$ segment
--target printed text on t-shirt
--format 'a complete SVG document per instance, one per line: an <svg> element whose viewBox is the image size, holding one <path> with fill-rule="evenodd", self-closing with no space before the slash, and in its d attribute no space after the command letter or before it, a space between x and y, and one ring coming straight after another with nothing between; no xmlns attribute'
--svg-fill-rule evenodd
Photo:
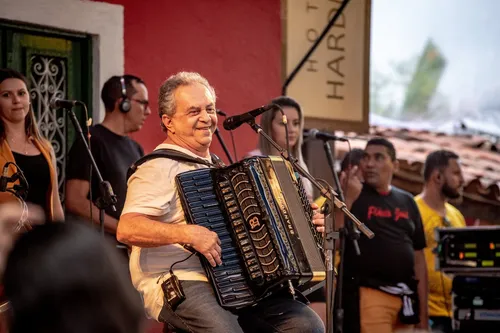
<svg viewBox="0 0 500 333"><path fill-rule="evenodd" d="M369 220L373 217L388 218L390 218L394 217L394 221L398 221L400 219L408 219L409 215L408 211L404 211L397 207L393 213L390 209L385 209L374 206L369 206L368 209L368 220Z"/></svg>

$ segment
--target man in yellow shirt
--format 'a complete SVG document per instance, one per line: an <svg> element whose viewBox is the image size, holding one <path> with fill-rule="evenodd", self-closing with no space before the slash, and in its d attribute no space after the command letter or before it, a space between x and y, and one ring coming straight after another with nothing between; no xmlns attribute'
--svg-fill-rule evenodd
<svg viewBox="0 0 500 333"><path fill-rule="evenodd" d="M450 199L457 199L461 198L464 180L459 161L459 156L451 151L443 150L437 150L428 155L424 168L424 187L422 193L416 196L415 200L418 206L421 216L426 238L427 246L424 250L428 271L429 299L429 314L432 329L445 333L452 332L451 320L452 318L451 297L452 277L435 270L435 255L431 252L438 246L434 236L434 229L438 227L465 227L465 219L458 209L446 202Z"/></svg>

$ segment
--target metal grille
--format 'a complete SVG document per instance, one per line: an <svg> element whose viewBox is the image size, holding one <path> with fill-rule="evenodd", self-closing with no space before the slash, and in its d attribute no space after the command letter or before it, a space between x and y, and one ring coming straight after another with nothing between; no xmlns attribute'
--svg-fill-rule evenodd
<svg viewBox="0 0 500 333"><path fill-rule="evenodd" d="M44 55L39 55L33 54L30 60L31 65L29 69L28 76L31 84L30 89L31 101L39 127L42 135L50 141L53 147L56 159L59 190L62 202L64 199L64 188L66 157L66 137L67 133L66 118L63 114L58 114L55 109L50 108L50 101L54 98L65 98L67 93L67 59L58 57L52 57Z"/></svg>

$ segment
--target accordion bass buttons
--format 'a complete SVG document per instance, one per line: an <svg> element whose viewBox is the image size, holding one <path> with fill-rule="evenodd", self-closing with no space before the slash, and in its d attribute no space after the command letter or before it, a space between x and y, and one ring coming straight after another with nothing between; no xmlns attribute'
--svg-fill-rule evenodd
<svg viewBox="0 0 500 333"><path fill-rule="evenodd" d="M226 181L220 181L218 185L220 190L223 195L224 199L226 201L226 205L231 199L234 199L234 195L232 194L230 185L229 181L225 180Z"/></svg>
<svg viewBox="0 0 500 333"><path fill-rule="evenodd" d="M253 280L259 279L263 276L260 271L260 267L257 261L252 247L250 241L245 231L243 219L239 218L232 221L233 227L234 230L242 251L244 260L250 274L250 278Z"/></svg>
<svg viewBox="0 0 500 333"><path fill-rule="evenodd" d="M229 180L224 180L219 182L219 186L222 190L222 188L226 188L230 187L230 183Z"/></svg>
<svg viewBox="0 0 500 333"><path fill-rule="evenodd" d="M245 264L249 273L250 279L258 283L261 283L263 278L259 263L257 259L249 238L246 231L244 222L239 212L240 207L236 198L231 189L231 184L229 180L223 180L218 182L219 188L223 196L224 202L229 216L230 222L232 225L236 238L241 250Z"/></svg>

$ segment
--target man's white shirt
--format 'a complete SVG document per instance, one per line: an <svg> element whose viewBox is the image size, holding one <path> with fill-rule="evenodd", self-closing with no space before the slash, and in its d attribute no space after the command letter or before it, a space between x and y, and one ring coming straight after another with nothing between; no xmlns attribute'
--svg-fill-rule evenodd
<svg viewBox="0 0 500 333"><path fill-rule="evenodd" d="M129 179L126 199L122 214L131 213L144 214L157 221L172 224L186 224L175 180L176 175L183 172L206 167L205 165L192 163L180 162L171 159L159 157L148 161L139 166L135 172ZM163 293L161 289L161 284L168 275L167 273L158 283L158 278L164 273L168 271L172 263L185 259L191 254L179 244L174 244L151 248L132 247L129 266L133 284L142 296L148 317L157 319L163 306ZM197 256L193 256L189 259L174 266L174 274L181 280L208 281L200 260ZM160 144L154 150L167 148L176 150L194 157L200 158L188 150L175 145L167 144Z"/></svg>

